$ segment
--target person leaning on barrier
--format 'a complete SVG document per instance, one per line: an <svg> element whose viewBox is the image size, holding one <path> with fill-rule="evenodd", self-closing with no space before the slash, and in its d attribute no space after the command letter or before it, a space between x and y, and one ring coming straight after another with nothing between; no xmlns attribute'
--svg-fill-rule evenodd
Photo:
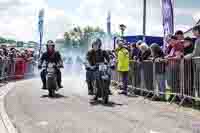
<svg viewBox="0 0 200 133"><path fill-rule="evenodd" d="M194 49L194 46L192 38L188 37L187 36L184 40L184 55L187 55L192 53Z"/></svg>
<svg viewBox="0 0 200 133"><path fill-rule="evenodd" d="M175 32L175 36L176 36L178 40L183 41L184 39L184 35L183 31L179 30Z"/></svg>
<svg viewBox="0 0 200 133"><path fill-rule="evenodd" d="M161 92L161 94L158 98L161 100L164 100L165 98L163 94L164 94L166 86L165 88L165 62L164 57L165 57L164 53L158 44L154 43L150 46L150 47L153 60L153 61L155 64L155 77L157 84L159 92Z"/></svg>
<svg viewBox="0 0 200 133"><path fill-rule="evenodd" d="M149 47L146 43L142 43L139 47L139 48L141 52L140 56L139 57L139 61L148 60L149 59L151 55L151 51Z"/></svg>
<svg viewBox="0 0 200 133"><path fill-rule="evenodd" d="M117 54L117 70L119 73L122 80L123 88L122 86L123 91L120 93L126 95L128 94L128 80L129 64L129 51L125 48L124 43L123 41L118 41L118 47L116 52Z"/></svg>
<svg viewBox="0 0 200 133"><path fill-rule="evenodd" d="M48 40L50 41L47 41L47 52L43 53L41 58L40 59L38 67L40 69L42 69L42 66L44 62L48 63L49 62L55 62L57 66L61 67L62 69L63 65L63 64L61 56L59 52L57 51L55 51L55 44L52 40ZM41 73L41 77L43 85L42 89L46 89L46 72L44 69ZM58 86L59 88L63 88L63 86L61 84L61 72L59 68L57 68L57 80Z"/></svg>
<svg viewBox="0 0 200 133"><path fill-rule="evenodd" d="M140 51L136 44L134 43L132 43L131 46L131 51L130 55L131 59L136 60L138 59L140 52Z"/></svg>
<svg viewBox="0 0 200 133"><path fill-rule="evenodd" d="M200 25L198 25L193 28L193 33L196 38L196 39L193 52L192 53L185 56L186 59L191 59L193 57L199 57L200 55Z"/></svg>
<svg viewBox="0 0 200 133"><path fill-rule="evenodd" d="M169 46L167 47L171 47L171 51L170 52L166 57L167 58L178 58L176 59L180 58L179 59L183 57L184 51L184 46L182 42L183 41L177 40L179 39L175 36L172 36L169 41Z"/></svg>

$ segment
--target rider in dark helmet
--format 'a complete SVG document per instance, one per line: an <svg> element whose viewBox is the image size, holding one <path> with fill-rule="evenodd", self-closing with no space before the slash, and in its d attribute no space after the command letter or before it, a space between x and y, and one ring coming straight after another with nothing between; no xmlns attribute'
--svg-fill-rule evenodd
<svg viewBox="0 0 200 133"><path fill-rule="evenodd" d="M44 53L42 55L39 62L38 68L41 69L42 67L42 65L44 62L49 63L47 62L52 62L56 63L57 67L58 65L57 70L57 83L59 88L63 88L63 86L61 84L61 72L59 68L63 68L63 61L62 61L60 53L57 51L55 51L55 44L52 40L48 40L50 41L47 41L47 51ZM44 69L41 73L41 79L43 83L43 85L42 89L46 89L46 72Z"/></svg>
<svg viewBox="0 0 200 133"><path fill-rule="evenodd" d="M107 51L101 49L102 43L103 42L99 39L96 39L92 44L92 49L88 51L87 55L86 56L88 62L90 66L94 66L98 63L104 63L106 60L109 64L110 61L109 56L107 52ZM92 83L95 78L95 73L92 69L91 71L90 68L86 68L87 70L86 75L86 79L88 86L88 93L89 95L93 95L93 87Z"/></svg>

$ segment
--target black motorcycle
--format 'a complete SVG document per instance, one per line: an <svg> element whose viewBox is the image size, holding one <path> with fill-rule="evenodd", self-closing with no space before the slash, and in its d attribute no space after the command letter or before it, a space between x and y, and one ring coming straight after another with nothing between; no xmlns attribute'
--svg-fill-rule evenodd
<svg viewBox="0 0 200 133"><path fill-rule="evenodd" d="M99 99L97 98L102 98L104 104L107 104L109 101L110 90L109 90L111 78L111 70L112 66L105 63L99 63L94 66L90 66L90 70L93 70L95 74L95 79L92 84L93 84L94 94L95 95L94 99L95 101ZM89 67L88 65L87 67Z"/></svg>
<svg viewBox="0 0 200 133"><path fill-rule="evenodd" d="M57 84L57 71L58 67L55 63L51 62L47 63L46 63L45 69L46 73L46 86L49 92L49 96L52 97L56 96L55 95L55 90L56 92L59 88Z"/></svg>

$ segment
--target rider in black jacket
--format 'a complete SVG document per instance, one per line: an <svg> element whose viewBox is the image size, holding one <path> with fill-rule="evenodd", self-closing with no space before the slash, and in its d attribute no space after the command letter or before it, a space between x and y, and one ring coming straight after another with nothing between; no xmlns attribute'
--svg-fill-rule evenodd
<svg viewBox="0 0 200 133"><path fill-rule="evenodd" d="M63 66L63 64L60 53L57 51L55 51L55 44L52 40L48 40L50 41L47 41L47 51L44 53L42 55L39 62L38 68L41 69L42 67L42 65L45 61L46 63L49 62L55 62L58 67L57 70L57 83L59 88L63 88L63 86L61 84L61 72L59 68L62 68ZM42 89L46 89L46 72L47 71L43 70L40 75L41 75L41 79L43 83L43 85Z"/></svg>
<svg viewBox="0 0 200 133"><path fill-rule="evenodd" d="M94 66L98 63L102 63L106 61L109 63L110 61L109 56L107 52L107 51L101 49L101 47L102 43L100 39L98 39L92 43L92 49L88 51L87 56L86 54L86 58L90 66ZM95 72L94 70L90 70L90 68L85 68L87 69L86 74L86 79L88 86L88 93L89 95L93 95L93 87L92 83L95 78Z"/></svg>

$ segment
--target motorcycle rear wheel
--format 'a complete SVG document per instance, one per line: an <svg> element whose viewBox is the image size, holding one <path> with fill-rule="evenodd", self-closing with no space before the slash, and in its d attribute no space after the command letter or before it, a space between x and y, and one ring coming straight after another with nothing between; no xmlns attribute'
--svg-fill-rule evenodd
<svg viewBox="0 0 200 133"><path fill-rule="evenodd" d="M55 91L56 90L52 89L47 90L49 91L49 97L55 97Z"/></svg>
<svg viewBox="0 0 200 133"><path fill-rule="evenodd" d="M109 89L107 87L107 83L106 85L107 81L102 80L101 85L102 95L102 99L104 104L108 104L109 100Z"/></svg>

